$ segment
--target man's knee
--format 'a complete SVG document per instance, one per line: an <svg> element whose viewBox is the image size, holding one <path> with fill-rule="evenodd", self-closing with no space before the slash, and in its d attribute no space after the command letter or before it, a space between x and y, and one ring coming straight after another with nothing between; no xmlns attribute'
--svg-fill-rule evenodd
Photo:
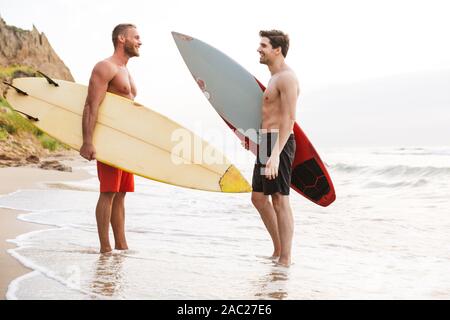
<svg viewBox="0 0 450 320"><path fill-rule="evenodd" d="M272 201L275 211L279 212L280 211L285 209L288 208L289 204L289 197L287 196L283 196L283 195L279 193L276 193L272 195Z"/></svg>
<svg viewBox="0 0 450 320"><path fill-rule="evenodd" d="M123 198L121 199L125 198L126 194L126 192L119 192L117 193L116 194L117 199L118 198Z"/></svg>
<svg viewBox="0 0 450 320"><path fill-rule="evenodd" d="M101 192L100 194L100 198L101 200L110 201L112 202L115 197L116 193L114 192Z"/></svg>
<svg viewBox="0 0 450 320"><path fill-rule="evenodd" d="M117 202L118 201L123 201L125 197L126 193L127 192L101 192L100 195L100 199L107 201L113 202L113 201Z"/></svg>
<svg viewBox="0 0 450 320"><path fill-rule="evenodd" d="M268 196L266 196L262 193L258 192L253 192L251 198L251 200L253 204L256 208L260 208L265 206L267 204L268 200Z"/></svg>
<svg viewBox="0 0 450 320"><path fill-rule="evenodd" d="M114 201L124 201L126 194L126 192L120 192L116 193L115 198L114 196Z"/></svg>

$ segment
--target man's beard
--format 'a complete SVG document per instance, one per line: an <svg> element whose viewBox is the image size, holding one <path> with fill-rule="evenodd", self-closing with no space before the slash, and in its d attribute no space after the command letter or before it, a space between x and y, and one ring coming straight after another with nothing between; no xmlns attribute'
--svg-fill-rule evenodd
<svg viewBox="0 0 450 320"><path fill-rule="evenodd" d="M139 53L135 47L130 43L126 43L124 49L125 53L131 58L132 57L139 56Z"/></svg>

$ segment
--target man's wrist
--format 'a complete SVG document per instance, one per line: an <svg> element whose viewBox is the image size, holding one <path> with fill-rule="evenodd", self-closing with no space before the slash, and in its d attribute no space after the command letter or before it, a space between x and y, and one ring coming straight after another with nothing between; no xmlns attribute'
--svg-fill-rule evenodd
<svg viewBox="0 0 450 320"><path fill-rule="evenodd" d="M280 151L277 149L273 149L275 150L272 150L271 156L274 157L279 157L280 155Z"/></svg>

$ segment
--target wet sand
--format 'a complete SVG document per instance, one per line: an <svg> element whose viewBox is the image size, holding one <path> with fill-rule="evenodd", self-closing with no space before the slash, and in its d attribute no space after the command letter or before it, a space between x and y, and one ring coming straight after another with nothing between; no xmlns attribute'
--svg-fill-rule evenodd
<svg viewBox="0 0 450 320"><path fill-rule="evenodd" d="M22 265L6 251L16 246L12 243L6 241L9 239L13 239L22 234L38 230L46 229L46 226L22 221L17 219L18 215L25 212L3 208L0 208L0 299L4 299L9 285L11 281L31 271ZM68 172L53 170L46 170L35 167L11 167L7 168L0 168L0 195L12 193L20 189L25 189L29 188L46 190L44 182L61 181L71 181L87 179L91 176L84 169L73 169L72 172ZM70 167L81 167L88 162L75 155L63 155L52 159Z"/></svg>

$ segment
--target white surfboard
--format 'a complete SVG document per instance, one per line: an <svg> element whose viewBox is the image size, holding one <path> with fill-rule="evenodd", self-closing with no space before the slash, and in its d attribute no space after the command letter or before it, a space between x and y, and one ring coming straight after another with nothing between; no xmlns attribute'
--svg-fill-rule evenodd
<svg viewBox="0 0 450 320"><path fill-rule="evenodd" d="M96 148L98 160L124 170L146 178L178 186L201 190L221 192L251 192L251 187L236 167L232 165L222 153L194 134L168 118L133 101L108 92L100 107L97 126L94 133L93 142ZM13 80L13 85L28 95L21 94L12 89L8 90L6 98L14 109L38 119L34 124L43 131L78 151L82 144L82 117L87 91L87 86L61 80L55 80L60 86L50 85L44 78L19 78ZM202 153L207 151L213 161L198 156L198 150L187 150L183 145L196 139Z"/></svg>

